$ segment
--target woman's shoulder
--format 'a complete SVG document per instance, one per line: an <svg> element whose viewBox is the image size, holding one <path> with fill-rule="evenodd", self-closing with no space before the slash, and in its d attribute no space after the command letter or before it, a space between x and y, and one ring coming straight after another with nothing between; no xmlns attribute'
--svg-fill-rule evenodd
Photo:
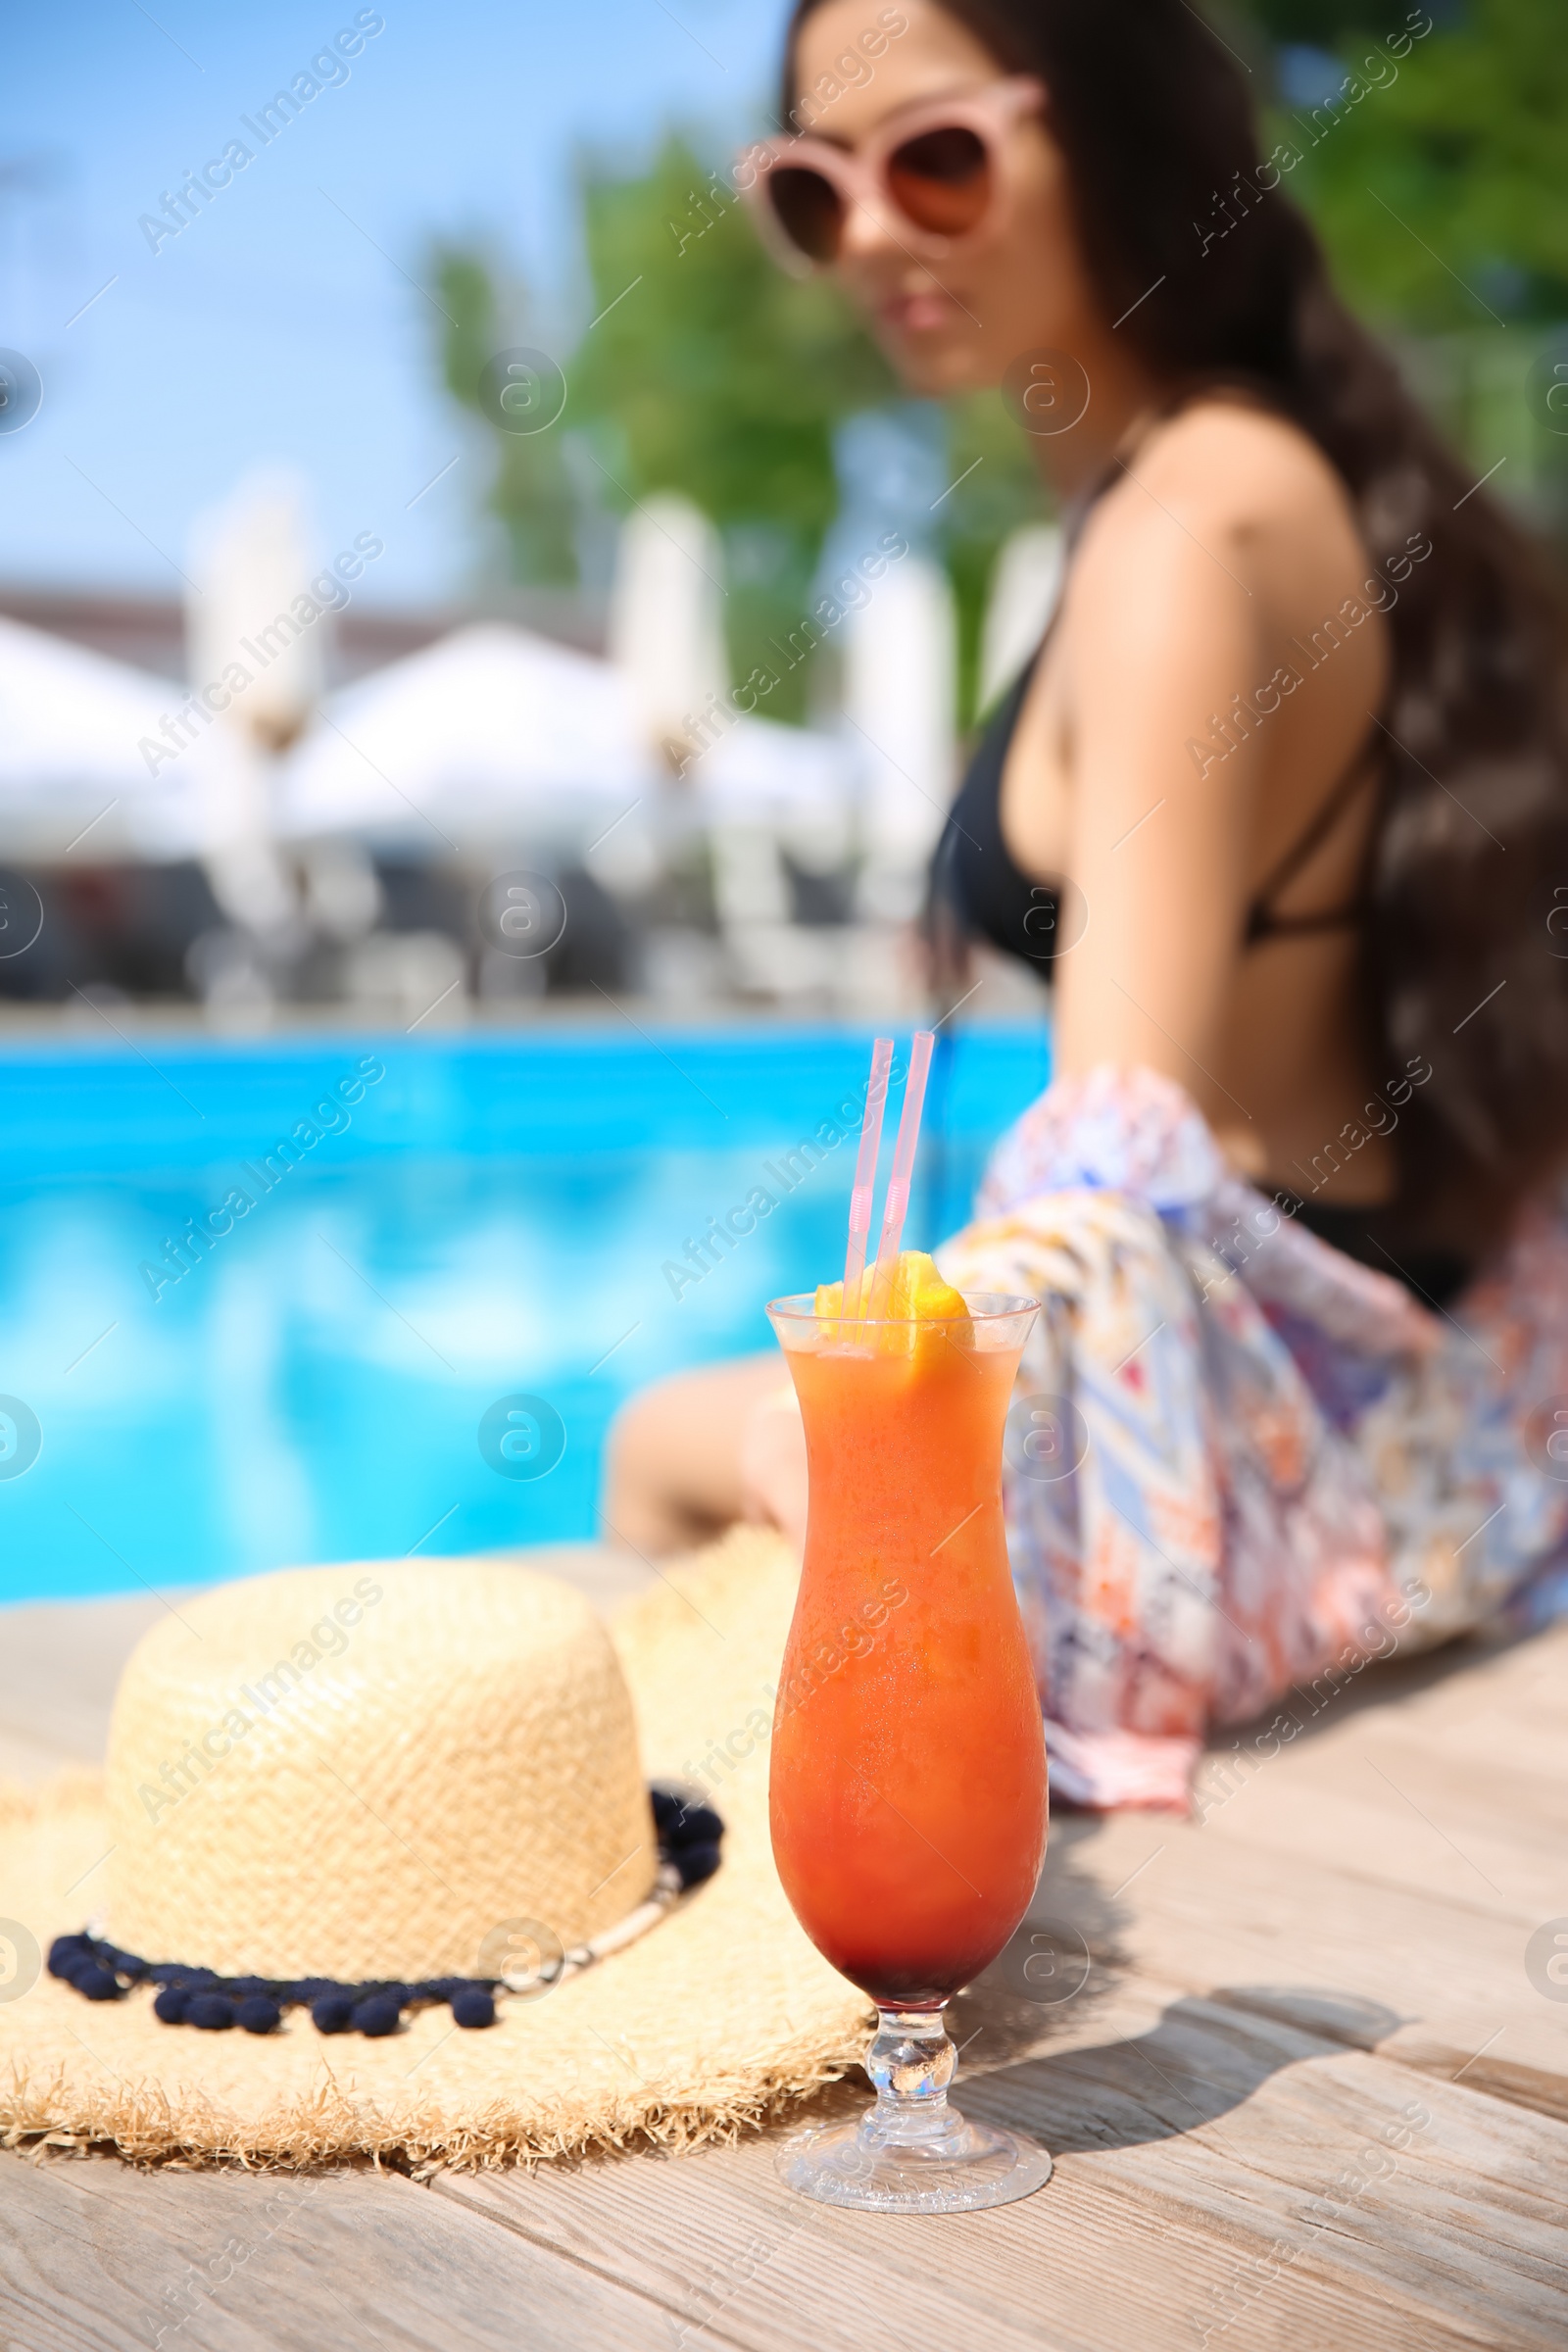
<svg viewBox="0 0 1568 2352"><path fill-rule="evenodd" d="M1320 501L1326 491L1348 511L1348 497L1344 481L1324 451L1305 429L1278 409L1241 391L1220 387L1194 396L1148 432L1132 463L1154 487L1208 497L1217 512L1289 504L1303 497Z"/></svg>
<svg viewBox="0 0 1568 2352"><path fill-rule="evenodd" d="M1364 551L1348 488L1324 451L1291 418L1243 394L1218 389L1197 395L1174 414L1153 423L1121 462L1121 475L1101 499L1085 532L1081 568L1086 588L1096 581L1107 588L1129 563L1229 578L1249 590L1276 590L1298 569L1311 574L1358 571Z"/></svg>

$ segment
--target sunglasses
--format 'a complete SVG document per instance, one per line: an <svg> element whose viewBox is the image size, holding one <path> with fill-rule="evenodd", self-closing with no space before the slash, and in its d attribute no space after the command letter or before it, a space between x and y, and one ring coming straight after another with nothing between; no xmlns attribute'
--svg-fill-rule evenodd
<svg viewBox="0 0 1568 2352"><path fill-rule="evenodd" d="M766 141L745 151L736 166L735 182L755 209L765 241L784 267L803 276L839 261L850 212L859 206L921 258L940 258L996 230L1010 193L1005 133L1017 119L1043 106L1045 86L1031 76L1004 77L970 96L918 103L889 116L855 153L808 134Z"/></svg>

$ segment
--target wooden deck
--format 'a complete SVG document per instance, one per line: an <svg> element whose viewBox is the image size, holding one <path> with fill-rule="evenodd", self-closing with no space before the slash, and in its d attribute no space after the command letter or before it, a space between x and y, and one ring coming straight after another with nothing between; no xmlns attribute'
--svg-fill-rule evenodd
<svg viewBox="0 0 1568 2352"><path fill-rule="evenodd" d="M1531 1982L1525 1946L1544 1922L1568 1918L1568 1628L1514 1646L1460 1645L1421 1663L1366 1671L1285 1741L1250 1734L1216 1751L1202 1823L1151 1815L1058 1818L1034 1914L1005 1959L957 2006L964 2106L1036 2132L1056 2155L1054 2180L1031 2200L997 2212L925 2222L838 2214L791 2198L774 2179L771 2134L679 2158L640 2155L524 2174L410 2179L356 2170L298 2177L134 2171L111 2157L0 2156L0 2351L345 2352L464 2346L575 2352L682 2352L689 2346L850 2352L943 2343L988 2352L1328 2352L1568 2343L1568 2007ZM118 1662L160 1602L142 1596L0 1613L0 1770L29 1777L98 1753ZM587 1548L552 1562L607 1600L622 1574ZM861 2102L865 2086L840 2085L816 2113Z"/></svg>

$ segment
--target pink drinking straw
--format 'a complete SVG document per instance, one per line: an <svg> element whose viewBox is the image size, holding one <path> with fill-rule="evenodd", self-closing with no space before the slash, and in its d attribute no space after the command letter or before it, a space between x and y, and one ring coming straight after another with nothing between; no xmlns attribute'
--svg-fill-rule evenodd
<svg viewBox="0 0 1568 2352"><path fill-rule="evenodd" d="M870 1316L884 1316L896 1273L910 1190L928 1070L934 1045L934 1032L916 1032L913 1039L909 1074L906 1082L872 1285Z"/></svg>
<svg viewBox="0 0 1568 2352"><path fill-rule="evenodd" d="M878 1039L874 1043L870 1075L853 1189L842 1299L845 1317L858 1311L872 1214L872 1200L894 1043L892 1039Z"/></svg>

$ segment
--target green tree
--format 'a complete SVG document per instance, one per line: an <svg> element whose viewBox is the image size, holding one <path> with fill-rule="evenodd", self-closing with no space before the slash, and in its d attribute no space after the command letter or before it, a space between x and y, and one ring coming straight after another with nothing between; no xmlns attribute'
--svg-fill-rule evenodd
<svg viewBox="0 0 1568 2352"><path fill-rule="evenodd" d="M1302 157L1285 183L1312 216L1330 251L1341 285L1357 307L1386 324L1421 332L1568 316L1568 58L1561 0L1472 0L1461 16L1417 37L1403 59L1366 69L1389 35L1433 20L1425 7L1382 12L1359 2L1337 16L1334 38L1312 36L1357 75L1366 93L1310 117L1282 105L1273 109L1272 133ZM1259 14L1287 38L1300 39L1298 0L1263 0Z"/></svg>
<svg viewBox="0 0 1568 2352"><path fill-rule="evenodd" d="M498 350L522 342L522 330L504 322L500 271L479 252L454 246L439 247L433 264L439 301L450 321L443 335L441 357L444 382L452 396L490 425L497 467L484 502L505 530L511 581L520 585L571 586L578 580L574 531L578 510L559 429L521 436L499 430L480 403L480 373ZM520 294L514 294L507 308L523 316Z"/></svg>
<svg viewBox="0 0 1568 2352"><path fill-rule="evenodd" d="M1341 288L1355 307L1401 345L1407 377L1452 440L1539 525L1568 540L1568 440L1546 399L1567 353L1561 322L1568 318L1568 47L1562 40L1561 0L1471 0L1462 8L1334 0L1325 25L1302 23L1310 0L1254 0L1255 15L1272 35L1323 49L1352 80L1334 102L1307 110L1279 101L1270 111L1266 136L1299 158L1283 182L1316 222ZM1414 35L1402 58L1390 50Z"/></svg>
<svg viewBox="0 0 1568 2352"><path fill-rule="evenodd" d="M793 627L803 612L822 539L838 504L831 442L838 420L888 396L893 386L886 366L837 291L823 281L796 281L767 263L744 205L684 139L668 137L646 173L630 178L589 176L583 190L585 241L596 318L568 364L568 419L584 429L606 501L616 511L658 489L683 492L717 525L727 545L729 652L738 677L765 657L766 640ZM802 715L805 674L794 671L768 707L774 715Z"/></svg>
<svg viewBox="0 0 1568 2352"><path fill-rule="evenodd" d="M977 714L981 640L994 564L1003 542L1020 525L1046 519L1053 511L1029 442L999 392L989 392L950 404L950 468L956 487L943 502L941 548L954 589L958 634L957 707L960 724L967 727Z"/></svg>

